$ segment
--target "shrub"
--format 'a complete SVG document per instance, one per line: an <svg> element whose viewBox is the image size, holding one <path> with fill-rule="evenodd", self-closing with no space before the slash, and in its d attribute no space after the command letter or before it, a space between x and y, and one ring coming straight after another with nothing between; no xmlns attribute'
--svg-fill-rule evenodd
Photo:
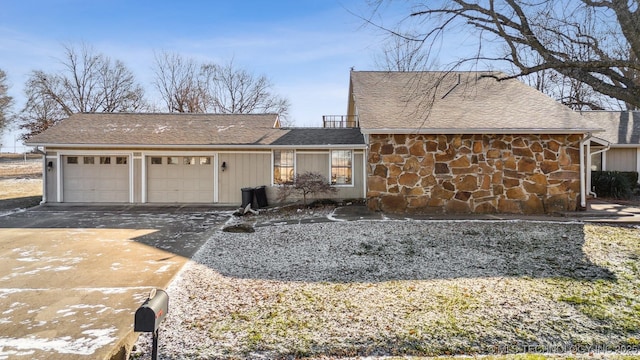
<svg viewBox="0 0 640 360"><path fill-rule="evenodd" d="M303 203L306 207L306 201L308 195L316 196L317 194L328 193L333 193L337 192L337 189L331 186L327 178L318 173L310 172L306 172L302 174L296 174L296 175L293 185L282 185L279 189L278 199L282 201L286 200L286 198L290 196L292 192L297 192L303 194Z"/></svg>
<svg viewBox="0 0 640 360"><path fill-rule="evenodd" d="M616 199L629 199L632 195L632 187L634 176L629 174L631 173L635 174L635 181L637 181L637 172L626 172L626 173L614 171L594 171L592 174L592 184L598 196L615 198Z"/></svg>

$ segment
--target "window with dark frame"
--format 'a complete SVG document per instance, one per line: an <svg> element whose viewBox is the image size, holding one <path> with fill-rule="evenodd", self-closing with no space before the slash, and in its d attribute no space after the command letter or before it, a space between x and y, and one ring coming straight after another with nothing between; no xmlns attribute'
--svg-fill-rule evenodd
<svg viewBox="0 0 640 360"><path fill-rule="evenodd" d="M352 185L352 150L333 150L331 153L331 185Z"/></svg>
<svg viewBox="0 0 640 360"><path fill-rule="evenodd" d="M154 165L161 165L162 163L162 157L152 157L151 160L151 164Z"/></svg>
<svg viewBox="0 0 640 360"><path fill-rule="evenodd" d="M127 157L125 156L120 156L116 157L116 164L127 164Z"/></svg>
<svg viewBox="0 0 640 360"><path fill-rule="evenodd" d="M294 150L274 150L273 155L273 159L274 169L273 168L274 179L273 180L274 184L292 184L294 180L295 173L294 172Z"/></svg>
<svg viewBox="0 0 640 360"><path fill-rule="evenodd" d="M78 164L78 157L74 156L71 156L67 157L67 164Z"/></svg>
<svg viewBox="0 0 640 360"><path fill-rule="evenodd" d="M85 156L83 159L83 163L86 164L95 164L95 157L91 156Z"/></svg>
<svg viewBox="0 0 640 360"><path fill-rule="evenodd" d="M100 159L100 164L111 164L111 157L107 156L101 156Z"/></svg>
<svg viewBox="0 0 640 360"><path fill-rule="evenodd" d="M211 163L211 158L209 157L200 157L199 160L199 164L202 165L210 165Z"/></svg>

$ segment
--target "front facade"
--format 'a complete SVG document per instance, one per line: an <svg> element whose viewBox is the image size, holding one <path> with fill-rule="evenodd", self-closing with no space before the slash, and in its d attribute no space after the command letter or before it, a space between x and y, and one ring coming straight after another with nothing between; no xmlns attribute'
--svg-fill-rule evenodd
<svg viewBox="0 0 640 360"><path fill-rule="evenodd" d="M29 142L45 153L44 170L44 201L48 203L218 204L225 205L239 205L242 199L241 188L265 186L269 202L275 202L279 186L292 182L295 175L307 171L316 172L325 176L339 191L331 196L338 198L364 198L364 146L361 133L356 129L280 129L275 115L118 114L75 114L48 131L34 137ZM308 137L317 140L301 144L294 139Z"/></svg>
<svg viewBox="0 0 640 360"><path fill-rule="evenodd" d="M452 213L499 213L540 214L575 210L586 205L586 154L590 153L590 138L601 129L586 124L580 115L561 105L537 91L515 80L497 81L498 73L461 72L457 73L424 72L412 73L377 72L351 72L349 115L357 117L369 148L367 175L367 201L370 209L394 212Z"/></svg>
<svg viewBox="0 0 640 360"><path fill-rule="evenodd" d="M392 212L435 213L494 213L545 214L586 208L592 159L614 146L609 141L595 137L606 129L517 80L496 80L504 74L489 72L352 72L350 78L347 116L326 118L324 128L280 128L277 115L153 114L76 114L28 141L44 154L44 201L48 203L219 204L236 205L242 203L242 189L264 186L270 203L277 201L279 188L294 181L297 173L314 172L322 174L338 191L330 196L341 199L366 199L370 209ZM633 130L630 144L616 144L621 154L609 154L600 162L603 169L619 161L640 170L640 150L633 138L638 132Z"/></svg>

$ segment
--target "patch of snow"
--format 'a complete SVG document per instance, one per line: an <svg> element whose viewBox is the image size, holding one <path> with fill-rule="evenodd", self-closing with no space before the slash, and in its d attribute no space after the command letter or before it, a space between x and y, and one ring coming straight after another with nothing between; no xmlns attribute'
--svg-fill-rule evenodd
<svg viewBox="0 0 640 360"><path fill-rule="evenodd" d="M164 265L161 267L157 270L156 269L156 273L162 273L168 271L171 267L171 265Z"/></svg>
<svg viewBox="0 0 640 360"><path fill-rule="evenodd" d="M33 351L38 350L48 352L56 352L60 354L90 355L94 354L96 350L117 340L118 339L112 335L116 332L116 328L112 327L107 329L95 329L82 331L82 334L87 336L75 339L68 336L51 339L45 339L32 336L20 338L0 337L0 356L16 355L20 351Z"/></svg>

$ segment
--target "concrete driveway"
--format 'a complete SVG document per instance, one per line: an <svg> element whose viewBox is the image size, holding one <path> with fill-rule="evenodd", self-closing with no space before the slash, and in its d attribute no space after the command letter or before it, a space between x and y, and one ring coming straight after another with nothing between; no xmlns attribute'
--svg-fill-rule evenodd
<svg viewBox="0 0 640 360"><path fill-rule="evenodd" d="M187 260L228 217L230 213L209 208L159 207L40 207L23 212L0 217L0 359L99 359L124 358L127 346L133 343L133 316L137 308L146 298L151 288L165 288Z"/></svg>

